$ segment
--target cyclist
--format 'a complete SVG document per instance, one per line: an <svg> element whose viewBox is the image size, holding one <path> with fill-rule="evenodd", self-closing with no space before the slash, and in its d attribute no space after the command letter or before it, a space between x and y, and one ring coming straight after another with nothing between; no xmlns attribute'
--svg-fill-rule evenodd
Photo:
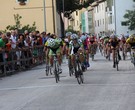
<svg viewBox="0 0 135 110"><path fill-rule="evenodd" d="M121 34L120 41L121 39L120 45L120 49L122 52L123 56L123 60L125 60L126 52L127 47L126 44L126 39L124 35L125 34Z"/></svg>
<svg viewBox="0 0 135 110"><path fill-rule="evenodd" d="M130 36L126 41L127 44L130 44L131 47L135 47L135 34L134 34Z"/></svg>
<svg viewBox="0 0 135 110"><path fill-rule="evenodd" d="M86 57L86 66L89 67L90 67L89 60L89 39L88 41L89 37L88 35L83 33L80 38L81 39L83 44L84 50Z"/></svg>
<svg viewBox="0 0 135 110"><path fill-rule="evenodd" d="M66 38L64 40L63 51L65 51L66 55L66 59L68 56L69 44L69 43L71 39L70 38L72 34L71 32L67 32L66 34Z"/></svg>
<svg viewBox="0 0 135 110"><path fill-rule="evenodd" d="M104 54L107 59L108 57L110 61L110 52L111 54L110 48L110 44L109 40L110 40L109 36L104 36Z"/></svg>
<svg viewBox="0 0 135 110"><path fill-rule="evenodd" d="M118 39L116 35L113 34L109 37L111 37L109 41L111 46L112 54L113 64L113 68L115 68L115 51L118 51L118 56L120 61L121 59L121 57L119 51L119 44L120 40Z"/></svg>
<svg viewBox="0 0 135 110"><path fill-rule="evenodd" d="M97 46L97 40L95 35L91 35L88 40L89 42L89 51L91 56L95 55L96 54Z"/></svg>
<svg viewBox="0 0 135 110"><path fill-rule="evenodd" d="M77 54L79 54L79 59L82 64L84 63L84 50L83 45L81 40L79 39L77 34L72 34L71 36L71 40L69 44L69 48L68 55L70 56L71 54L71 60L70 58L71 62L71 64L74 68L76 66L74 65L75 63L74 64L75 60L75 54L79 53ZM83 64L82 67L84 67ZM76 73L76 70L75 71Z"/></svg>
<svg viewBox="0 0 135 110"><path fill-rule="evenodd" d="M126 43L130 45L131 46L131 50L132 50L130 54L130 56L132 52L135 51L135 34L131 35L126 41Z"/></svg>
<svg viewBox="0 0 135 110"><path fill-rule="evenodd" d="M48 54L45 56L49 56L49 60L50 62L51 68L53 68L53 55L56 54L58 59L59 67L60 74L62 71L61 66L62 60L61 56L62 52L62 45L63 47L62 39L57 37L56 35L51 35L51 38L48 39L45 45L47 46L46 54Z"/></svg>

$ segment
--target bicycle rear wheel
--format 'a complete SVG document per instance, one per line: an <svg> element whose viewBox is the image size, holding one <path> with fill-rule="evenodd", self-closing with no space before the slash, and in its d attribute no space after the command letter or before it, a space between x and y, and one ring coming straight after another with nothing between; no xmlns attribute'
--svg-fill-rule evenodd
<svg viewBox="0 0 135 110"><path fill-rule="evenodd" d="M118 56L116 56L116 61L115 62L117 71L119 71L119 69L118 62L119 64L118 60Z"/></svg>
<svg viewBox="0 0 135 110"><path fill-rule="evenodd" d="M83 72L81 68L81 63L79 62L77 62L77 80L78 84L80 84L84 82Z"/></svg>
<svg viewBox="0 0 135 110"><path fill-rule="evenodd" d="M126 58L124 51L123 54L123 60L127 59Z"/></svg>
<svg viewBox="0 0 135 110"><path fill-rule="evenodd" d="M46 76L50 75L49 74L49 67L50 66L46 65L46 71L45 69L46 73Z"/></svg>
<svg viewBox="0 0 135 110"><path fill-rule="evenodd" d="M133 53L133 64L135 68L135 57Z"/></svg>
<svg viewBox="0 0 135 110"><path fill-rule="evenodd" d="M68 63L69 71L69 76L72 76L73 74L73 67L72 67L70 59L68 59Z"/></svg>

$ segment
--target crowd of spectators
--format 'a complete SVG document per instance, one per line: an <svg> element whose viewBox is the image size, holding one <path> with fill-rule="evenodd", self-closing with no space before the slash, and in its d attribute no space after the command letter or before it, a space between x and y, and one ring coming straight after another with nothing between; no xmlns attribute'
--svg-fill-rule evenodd
<svg viewBox="0 0 135 110"><path fill-rule="evenodd" d="M43 49L44 43L45 43L47 39L50 34L51 33L46 34L46 32L39 33L41 32L37 31L29 32L26 30L25 29L24 33L19 33L17 29L13 30L11 30L11 32L4 33L0 32L0 69L3 74L4 72L4 64L1 64L4 62L13 60L17 60L14 64L14 66L12 62L11 64L12 66L17 67L23 64L19 59L21 59L23 56L25 59L29 57L36 56L38 51L43 53ZM35 63L35 58L33 61L33 59L29 62L30 64ZM39 46L40 47L41 45L40 51L36 48L34 48ZM41 58L38 59L42 60ZM16 51L13 51L14 50Z"/></svg>

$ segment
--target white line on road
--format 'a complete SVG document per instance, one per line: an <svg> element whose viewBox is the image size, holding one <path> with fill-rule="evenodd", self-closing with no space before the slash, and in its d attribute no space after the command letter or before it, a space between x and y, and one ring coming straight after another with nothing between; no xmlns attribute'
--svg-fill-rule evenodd
<svg viewBox="0 0 135 110"><path fill-rule="evenodd" d="M18 90L25 89L29 89L42 88L55 87L59 87L72 86L81 86L79 87L84 86L124 86L135 85L135 83L128 83L114 84L85 84L87 83L81 85L77 84L67 84L53 85L39 86L34 86L20 87L15 87L11 88L13 87L9 88L1 88L0 91L13 90Z"/></svg>

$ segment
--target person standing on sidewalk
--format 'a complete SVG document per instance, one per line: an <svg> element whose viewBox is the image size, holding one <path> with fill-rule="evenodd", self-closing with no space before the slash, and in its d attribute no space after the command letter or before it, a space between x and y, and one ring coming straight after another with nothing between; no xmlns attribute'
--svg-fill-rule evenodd
<svg viewBox="0 0 135 110"><path fill-rule="evenodd" d="M4 52L5 47L5 43L6 35L2 33L1 35L0 42L0 62L4 62L5 58L4 60L5 50ZM0 65L0 70L1 68L2 73L4 73L4 65Z"/></svg>

